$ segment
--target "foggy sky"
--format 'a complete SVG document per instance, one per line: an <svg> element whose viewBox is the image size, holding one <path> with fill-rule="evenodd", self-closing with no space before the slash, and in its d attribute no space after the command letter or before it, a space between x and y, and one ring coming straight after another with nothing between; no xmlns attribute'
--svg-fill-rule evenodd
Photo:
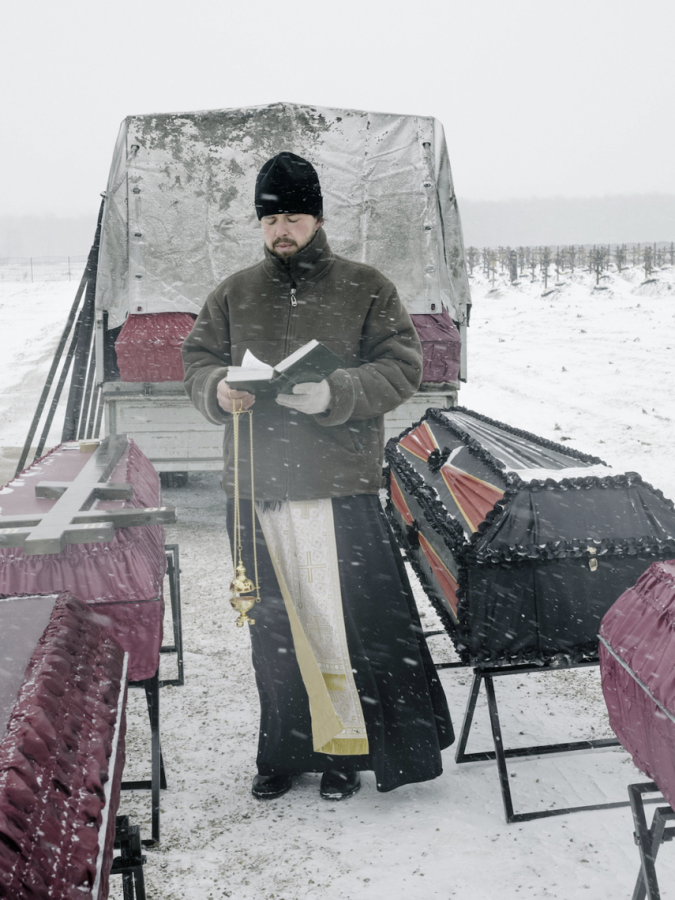
<svg viewBox="0 0 675 900"><path fill-rule="evenodd" d="M436 116L444 123L458 195L479 201L551 196L574 197L675 192L673 145L675 4L670 0L568 0L564 4L537 0L478 0L418 2L346 0L340 2L244 0L237 4L198 0L180 4L172 0L87 0L5 0L0 38L2 137L0 144L0 215L94 215L105 183L119 125L125 115L258 105L281 101Z"/></svg>

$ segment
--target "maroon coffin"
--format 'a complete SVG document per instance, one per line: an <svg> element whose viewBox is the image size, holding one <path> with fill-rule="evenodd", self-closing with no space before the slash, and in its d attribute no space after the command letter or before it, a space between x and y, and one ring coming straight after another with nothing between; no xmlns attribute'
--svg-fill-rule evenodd
<svg viewBox="0 0 675 900"><path fill-rule="evenodd" d="M624 592L603 618L600 631L600 659L603 691L609 714L610 723L620 742L631 755L636 766L655 782L671 806L675 809L675 561L654 562L631 589Z"/></svg>
<svg viewBox="0 0 675 900"><path fill-rule="evenodd" d="M411 318L422 344L423 354L423 369L422 384L441 384L454 383L458 381L460 367L461 343L459 332L448 311L444 310L439 314L412 314Z"/></svg>
<svg viewBox="0 0 675 900"><path fill-rule="evenodd" d="M161 313L151 314L130 315L125 322L115 344L118 364L121 380L125 382L153 382L182 381L184 374L180 351L182 344L194 325L194 317L186 313Z"/></svg>
<svg viewBox="0 0 675 900"><path fill-rule="evenodd" d="M15 900L103 900L108 894L108 879L113 853L115 824L124 760L124 706L126 687L123 650L106 629L105 620L72 596L63 594L55 598L1 598L0 603L0 626L17 628L17 611L32 602L30 614L41 613L35 601L51 601L54 605L46 612L47 625L32 652L26 669L18 673L20 684L6 726L0 729L0 897ZM26 663L5 648L1 662L0 694L16 674L11 668Z"/></svg>
<svg viewBox="0 0 675 900"><path fill-rule="evenodd" d="M69 545L59 554L27 556L20 548L0 549L0 593L12 595L68 591L109 618L113 635L129 654L129 676L131 680L140 680L152 677L158 668L163 616L163 580L166 566L164 528L158 525L117 529L112 542ZM35 498L35 485L41 481L70 482L79 473L92 455L61 445L33 464L0 491L0 505L3 515L21 515L47 512L55 501ZM128 447L111 476L110 481L132 484L133 499L125 501L97 501L97 508L106 509L125 507L161 507L161 489L158 476L152 465L133 441L129 440Z"/></svg>

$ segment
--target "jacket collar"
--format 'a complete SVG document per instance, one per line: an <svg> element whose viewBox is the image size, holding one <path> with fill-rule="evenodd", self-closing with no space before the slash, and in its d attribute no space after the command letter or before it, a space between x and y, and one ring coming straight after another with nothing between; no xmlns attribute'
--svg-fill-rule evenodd
<svg viewBox="0 0 675 900"><path fill-rule="evenodd" d="M313 240L305 247L287 260L281 259L264 246L265 259L263 264L265 272L274 279L281 279L295 284L300 288L308 286L317 281L327 273L334 263L335 258L328 244L325 232L322 227L317 231Z"/></svg>

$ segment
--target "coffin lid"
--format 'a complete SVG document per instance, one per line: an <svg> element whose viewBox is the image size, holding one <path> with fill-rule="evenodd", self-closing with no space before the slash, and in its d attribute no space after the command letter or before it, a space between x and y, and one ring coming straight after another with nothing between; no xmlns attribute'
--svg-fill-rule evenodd
<svg viewBox="0 0 675 900"><path fill-rule="evenodd" d="M675 506L657 490L642 481L638 473L615 473L600 459L496 421L458 406L449 410L429 409L421 421L388 443L386 454L396 476L404 480L406 489L418 495L454 551L468 553L475 562L495 562L652 553L662 556L671 545L675 555Z"/></svg>

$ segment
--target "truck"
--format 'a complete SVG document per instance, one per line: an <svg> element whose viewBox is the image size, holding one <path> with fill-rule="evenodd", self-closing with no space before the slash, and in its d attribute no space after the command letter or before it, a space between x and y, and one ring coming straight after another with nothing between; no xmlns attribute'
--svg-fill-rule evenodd
<svg viewBox="0 0 675 900"><path fill-rule="evenodd" d="M467 379L466 340L471 302L459 214L443 127L436 118L282 103L265 106L172 114L131 115L123 121L115 147L94 244L81 290L83 298L68 353L74 359L63 439L125 433L134 439L167 483L184 483L189 472L219 469L222 463L222 429L205 421L190 404L181 384L180 346L208 294L229 275L262 259L262 238L253 203L255 178L263 163L285 149L311 160L319 175L324 199L325 224L332 249L340 255L375 266L394 282L423 342L424 374L420 392L386 417L387 436L395 435L421 416L428 406L455 406L460 382Z"/></svg>

